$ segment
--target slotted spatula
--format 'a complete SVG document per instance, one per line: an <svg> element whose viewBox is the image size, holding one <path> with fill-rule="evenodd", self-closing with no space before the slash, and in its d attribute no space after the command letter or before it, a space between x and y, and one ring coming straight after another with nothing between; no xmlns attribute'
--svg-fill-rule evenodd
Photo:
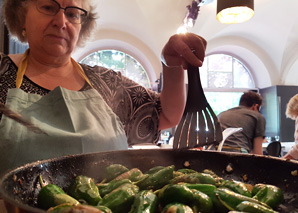
<svg viewBox="0 0 298 213"><path fill-rule="evenodd" d="M4 115L11 119L12 119L17 122L21 124L27 128L31 131L36 133L37 134L46 134L47 136L47 133L45 132L25 118L20 114L12 110L7 106L2 103L0 103L0 112L4 113L2 114Z"/></svg>
<svg viewBox="0 0 298 213"><path fill-rule="evenodd" d="M176 149L191 148L195 148L199 147L208 146L212 144L219 144L222 139L222 130L217 118L215 114L206 99L201 83L200 77L199 68L188 64L187 74L188 72L188 92L187 97L186 104L182 118L176 129L174 136L173 148Z"/></svg>

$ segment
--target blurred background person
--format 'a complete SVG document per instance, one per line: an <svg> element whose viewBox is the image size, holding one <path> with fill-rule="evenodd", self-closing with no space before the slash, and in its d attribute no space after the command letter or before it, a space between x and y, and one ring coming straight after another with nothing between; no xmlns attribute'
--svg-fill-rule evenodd
<svg viewBox="0 0 298 213"><path fill-rule="evenodd" d="M294 138L295 144L288 152L288 153L283 156L282 157L282 158L287 159L298 159L298 94L297 94L290 99L287 105L286 112L286 116L291 119L294 120L295 120L295 127Z"/></svg>
<svg viewBox="0 0 298 213"><path fill-rule="evenodd" d="M244 92L239 101L239 106L227 110L219 114L218 117L220 123L223 130L227 128L243 128L243 130L239 132L233 134L226 139L223 146L222 151L238 152L245 153L250 153L254 154L263 155L262 143L263 143L265 136L265 132L266 122L264 116L260 112L263 100L261 96L257 93L252 91Z"/></svg>

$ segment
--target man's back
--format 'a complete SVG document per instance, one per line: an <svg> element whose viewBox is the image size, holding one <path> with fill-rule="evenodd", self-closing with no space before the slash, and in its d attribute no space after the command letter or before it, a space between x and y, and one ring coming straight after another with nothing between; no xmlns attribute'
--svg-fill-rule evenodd
<svg viewBox="0 0 298 213"><path fill-rule="evenodd" d="M253 148L254 138L259 137L265 137L265 128L266 122L264 118L261 113L252 110L244 106L240 106L228 110L223 112L218 115L219 122L221 123L223 130L230 127L237 128L242 127L244 131L235 133L227 138L224 144L224 146L243 148L250 152Z"/></svg>

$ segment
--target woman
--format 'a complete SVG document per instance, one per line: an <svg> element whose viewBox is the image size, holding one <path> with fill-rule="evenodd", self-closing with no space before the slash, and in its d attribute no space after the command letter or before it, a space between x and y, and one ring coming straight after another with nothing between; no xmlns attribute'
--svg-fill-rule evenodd
<svg viewBox="0 0 298 213"><path fill-rule="evenodd" d="M287 117L293 119L291 120L295 120L295 126L294 139L296 143L295 144L289 151L286 155L282 156L282 158L287 159L294 159L298 160L298 94L297 94L290 99L287 105L286 111L286 115Z"/></svg>
<svg viewBox="0 0 298 213"><path fill-rule="evenodd" d="M3 11L5 22L10 33L22 42L28 42L29 48L25 54L8 55L0 54L0 102L4 103L25 116L48 134L36 134L2 115L0 127L1 140L0 147L3 151L0 155L1 169L0 174L5 169L32 161L71 154L122 149L127 149L128 145L139 143L154 142L158 140L160 130L175 126L181 118L185 104L184 70L189 62L194 66L201 66L205 55L206 41L195 34L173 35L162 50L162 58L164 83L162 93L158 94L146 89L126 78L119 73L100 67L90 67L86 65L76 63L70 56L77 45L82 45L89 36L95 24L95 16L94 9L87 0L4 0Z"/></svg>

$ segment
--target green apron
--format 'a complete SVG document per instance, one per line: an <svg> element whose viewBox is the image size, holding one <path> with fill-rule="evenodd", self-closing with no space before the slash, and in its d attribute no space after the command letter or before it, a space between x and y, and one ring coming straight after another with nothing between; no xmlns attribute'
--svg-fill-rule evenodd
<svg viewBox="0 0 298 213"><path fill-rule="evenodd" d="M128 148L127 141L123 127L119 118L111 109L96 90L92 89L85 91L72 91L61 87L57 87L46 95L42 96L35 94L29 94L18 88L11 89L8 91L6 103L11 109L25 116L33 123L48 134L37 134L28 130L27 128L3 115L0 124L0 174L6 170L22 165L29 162L63 156L66 155L104 151L117 150L123 150ZM22 71L23 65L19 66L18 74ZM23 75L17 75L19 79L23 80ZM18 83L17 79L17 87L19 87Z"/></svg>

